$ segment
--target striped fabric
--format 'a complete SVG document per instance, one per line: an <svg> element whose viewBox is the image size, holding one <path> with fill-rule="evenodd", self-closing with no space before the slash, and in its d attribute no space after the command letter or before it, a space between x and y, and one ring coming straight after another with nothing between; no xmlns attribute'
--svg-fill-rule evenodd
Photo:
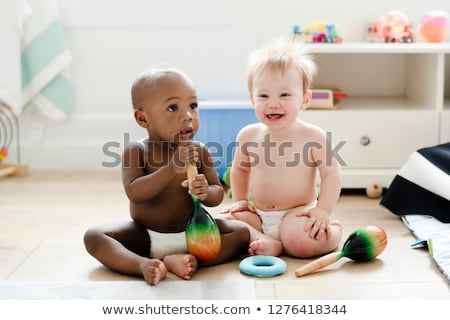
<svg viewBox="0 0 450 320"><path fill-rule="evenodd" d="M48 118L57 120L66 118L71 111L72 107L72 95L71 88L68 78L68 68L71 62L71 55L67 47L63 30L60 20L56 0L26 0L28 7L28 13L24 18L22 40L21 64L22 68L22 88L23 90L22 101L24 108L32 104L36 107Z"/></svg>
<svg viewBox="0 0 450 320"><path fill-rule="evenodd" d="M408 160L399 171L393 180L382 199L380 204L399 216L416 214L432 216L445 223L450 223L450 143L446 143L435 146L421 149L411 154Z"/></svg>

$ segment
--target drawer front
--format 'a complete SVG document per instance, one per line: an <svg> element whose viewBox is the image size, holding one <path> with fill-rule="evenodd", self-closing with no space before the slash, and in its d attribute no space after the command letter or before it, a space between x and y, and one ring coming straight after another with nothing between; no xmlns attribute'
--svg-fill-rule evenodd
<svg viewBox="0 0 450 320"><path fill-rule="evenodd" d="M438 112L425 110L403 111L382 110L372 111L348 111L344 110L322 111L314 111L308 110L298 116L303 120L319 126L330 134L334 148L334 153L340 162L343 168L355 169L360 168L376 169L391 168L399 168L405 163L411 153L415 150L437 144L439 140L439 121Z"/></svg>

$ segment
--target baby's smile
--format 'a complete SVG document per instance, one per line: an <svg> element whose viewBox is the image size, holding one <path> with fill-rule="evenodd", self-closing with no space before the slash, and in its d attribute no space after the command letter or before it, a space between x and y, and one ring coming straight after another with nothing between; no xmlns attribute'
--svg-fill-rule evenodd
<svg viewBox="0 0 450 320"><path fill-rule="evenodd" d="M277 120L283 117L284 115L285 114L275 113L269 113L271 114L266 114L266 118L268 118L270 120Z"/></svg>

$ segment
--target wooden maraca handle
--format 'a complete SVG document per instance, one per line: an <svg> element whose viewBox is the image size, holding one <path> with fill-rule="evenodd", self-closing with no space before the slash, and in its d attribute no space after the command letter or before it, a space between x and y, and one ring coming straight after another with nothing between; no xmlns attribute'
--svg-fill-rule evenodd
<svg viewBox="0 0 450 320"><path fill-rule="evenodd" d="M192 182L194 180L198 173L197 167L194 165L188 165L187 170L187 177L189 182Z"/></svg>
<svg viewBox="0 0 450 320"><path fill-rule="evenodd" d="M295 271L295 275L298 277L309 274L316 271L337 261L341 258L341 253L339 252L333 252L319 258L299 268Z"/></svg>

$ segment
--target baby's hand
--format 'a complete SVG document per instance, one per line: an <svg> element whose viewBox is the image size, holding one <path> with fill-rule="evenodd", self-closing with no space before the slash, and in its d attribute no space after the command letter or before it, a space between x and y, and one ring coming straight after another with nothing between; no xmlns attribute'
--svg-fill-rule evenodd
<svg viewBox="0 0 450 320"><path fill-rule="evenodd" d="M189 180L185 180L181 183L183 187L187 187L188 189L189 194L193 195L201 201L202 201L206 200L208 193L208 186L209 186L208 182L206 178L203 174L198 174L189 184Z"/></svg>
<svg viewBox="0 0 450 320"><path fill-rule="evenodd" d="M190 164L195 165L199 160L199 155L195 148L194 144L190 140L185 142L180 142L179 146L176 149L171 159L170 164L174 170L178 174L182 174L186 172L186 167Z"/></svg>
<svg viewBox="0 0 450 320"><path fill-rule="evenodd" d="M325 235L327 239L330 239L331 233L329 222L329 216L330 214L326 211L318 207L313 207L315 208L308 209L300 212L295 215L299 217L302 216L308 216L309 218L305 225L304 231L310 232L310 237L314 239L319 240Z"/></svg>
<svg viewBox="0 0 450 320"><path fill-rule="evenodd" d="M256 212L256 211L253 206L250 205L247 200L240 200L233 203L229 206L222 209L221 212L223 214L230 213L234 213L244 211Z"/></svg>

